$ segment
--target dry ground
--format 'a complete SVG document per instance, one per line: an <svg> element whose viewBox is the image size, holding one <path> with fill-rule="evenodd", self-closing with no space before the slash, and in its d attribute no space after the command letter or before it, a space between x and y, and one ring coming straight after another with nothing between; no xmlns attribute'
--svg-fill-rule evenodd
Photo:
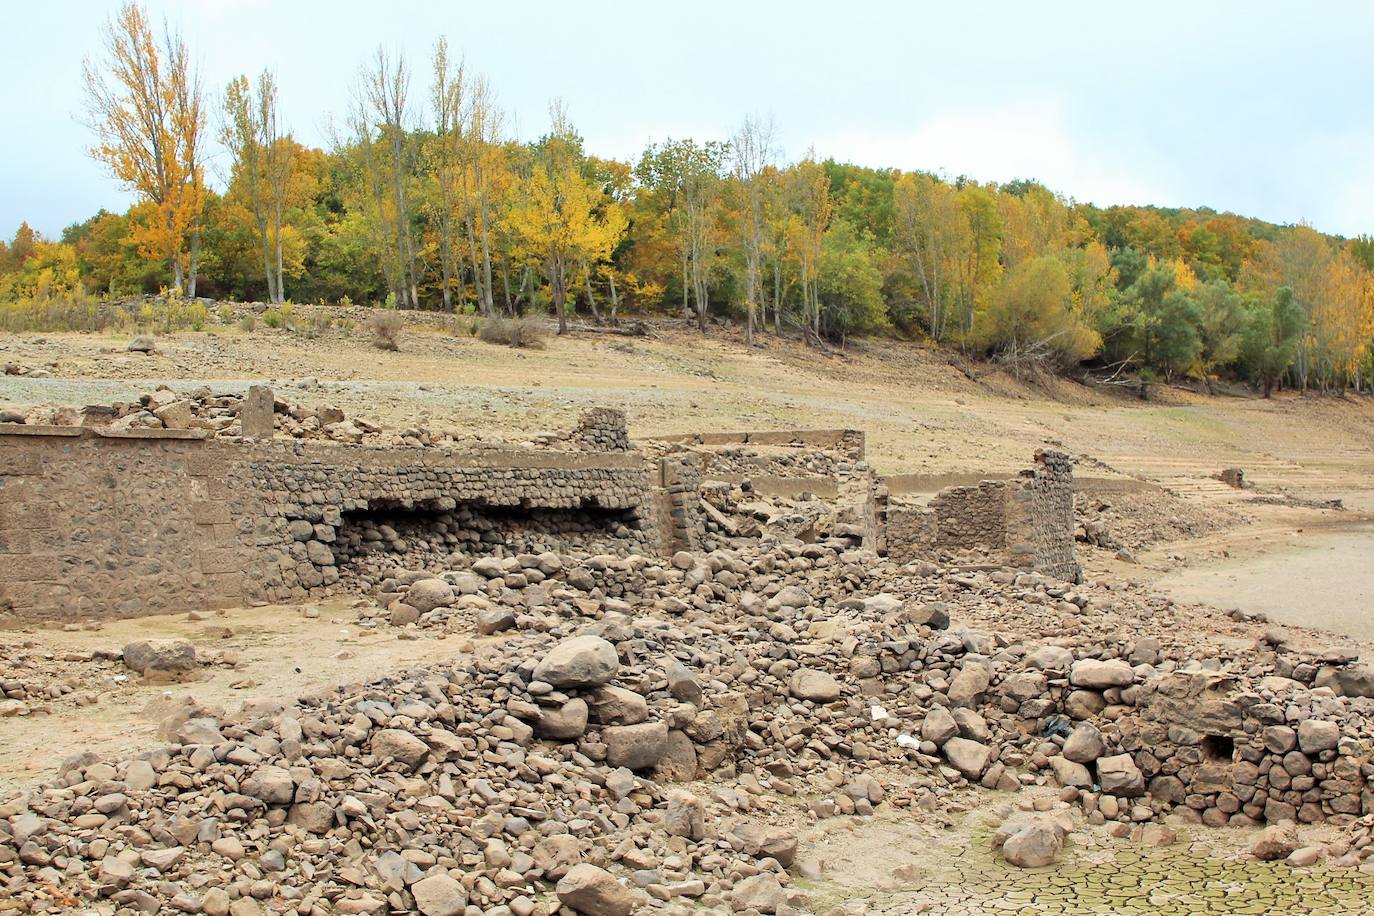
<svg viewBox="0 0 1374 916"><path fill-rule="evenodd" d="M508 438L569 427L578 409L599 404L623 407L637 436L693 431L845 426L867 431L871 460L880 472L940 475L1012 471L1026 465L1034 449L1053 442L1079 455L1092 477L1147 480L1167 491L1149 512L1220 522L1197 536L1153 544L1129 564L1100 549L1086 552L1089 575L1143 581L1219 607L1250 603L1278 618L1344 632L1362 641L1374 637L1362 608L1344 605L1341 615L1323 612L1372 588L1367 525L1374 512L1374 403L1360 399L1206 397L1171 387L1150 403L1057 379L1031 383L984 367L960 368L939 354L902 342L864 342L833 356L774 339L752 349L723 331L705 339L684 327L665 323L648 339L585 333L550 338L545 349L514 351L453 332L444 319L411 320L396 354L373 350L364 330L328 330L315 337L288 331L185 333L159 339L159 355L125 353L126 338L67 334L0 336L0 362L47 370L51 378L0 377L0 405L80 405L126 399L160 384L236 387L267 379L292 402L326 402L394 428L417 425ZM100 697L93 706L78 707L67 697L49 702L49 714L0 721L0 793L41 780L68 754L87 748L109 753L154 742L160 721L188 702L227 707L249 698L285 698L335 683L359 681L425 658L469 649L462 637L398 639L394 630L360 630L344 600L309 618L298 608L239 609L198 622L181 615L70 628L0 633L0 649L70 666L82 689ZM969 868L947 867L967 850L985 849L972 818L943 838L875 824L818 838L835 878L815 891L838 901L881 887L894 912L913 912L938 899L911 891L917 878L957 893L964 882L988 884L987 901L1007 891L1004 872L979 858ZM228 658L196 683L156 687L115 680L114 668L82 671L88 653L151 634L184 636ZM1211 477L1229 466L1243 467L1258 489L1234 491ZM1313 500L1341 498L1345 513L1271 503L1284 495ZM1049 906L1056 892L1017 878L1045 912L1079 912ZM1106 882L1120 867L1078 851L1074 867L1106 863L1097 873ZM909 846L909 863L874 856ZM1218 842L1229 851L1244 844L1221 831ZM1245 875L1218 873L1215 878L1244 883ZM1224 863L1230 853L1198 855Z"/></svg>

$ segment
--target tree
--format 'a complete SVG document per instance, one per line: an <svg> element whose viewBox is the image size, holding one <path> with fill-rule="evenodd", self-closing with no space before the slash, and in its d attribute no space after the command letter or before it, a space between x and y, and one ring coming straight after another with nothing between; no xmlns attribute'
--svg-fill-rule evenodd
<svg viewBox="0 0 1374 916"><path fill-rule="evenodd" d="M1225 279L1215 279L1200 287L1196 296L1201 318L1199 329L1200 344L1199 367L1204 384L1212 391L1212 381L1223 367L1233 365L1240 355L1248 321L1245 299Z"/></svg>
<svg viewBox="0 0 1374 916"><path fill-rule="evenodd" d="M1242 346L1243 359L1253 380L1262 386L1264 398L1270 398L1274 388L1293 364L1304 321L1303 313L1291 287L1280 287L1269 300L1257 300L1251 308Z"/></svg>
<svg viewBox="0 0 1374 916"><path fill-rule="evenodd" d="M603 190L581 173L581 139L576 135L561 103L555 102L551 109L552 131L541 141L520 198L509 215L512 229L539 263L548 284L561 335L567 331L567 294L576 266L608 258L626 227L618 209L604 209Z"/></svg>
<svg viewBox="0 0 1374 916"><path fill-rule="evenodd" d="M144 219L133 223L133 234L144 256L161 260L170 266L175 286L194 296L200 219L205 200L202 147L205 118L200 80L193 70L184 40L165 25L161 44L155 39L144 12L136 2L127 2L103 30L104 61L86 60L83 69L88 120L98 139L90 154L106 165L113 176L145 202Z"/></svg>
<svg viewBox="0 0 1374 916"><path fill-rule="evenodd" d="M957 191L934 176L910 172L898 179L894 191L895 226L894 235L896 250L905 270L913 280L923 309L926 328L932 339L939 343L947 337L958 302L960 266L970 243L970 226L959 208Z"/></svg>
<svg viewBox="0 0 1374 916"><path fill-rule="evenodd" d="M1008 272L987 310L981 313L973 334L974 341L982 347L997 352L1019 372L1022 364L1049 361L1075 363L1095 354L1101 342L1097 332L1073 311L1073 287L1068 270L1058 258L1046 255L1019 264Z"/></svg>
<svg viewBox="0 0 1374 916"><path fill-rule="evenodd" d="M281 131L277 107L277 86L271 71L264 70L258 77L256 95L246 76L240 76L229 83L224 96L221 138L233 158L229 193L239 195L252 216L261 246L262 264L270 301L284 303L284 217L294 149L290 135Z"/></svg>
<svg viewBox="0 0 1374 916"><path fill-rule="evenodd" d="M774 127L749 115L736 133L730 147L733 179L740 196L739 216L740 234L746 269L745 287L747 316L746 342L752 346L755 325L762 298L761 263L764 240L764 196L763 171L770 165L775 153L773 147ZM824 225L814 222L809 226L817 243ZM824 183L827 196L828 183L822 173L817 180Z"/></svg>
<svg viewBox="0 0 1374 916"><path fill-rule="evenodd" d="M390 263L389 280L399 307L418 308L418 282L412 222L406 187L412 168L412 153L408 135L410 74L404 56L394 59L379 45L371 63L360 70L355 89L351 119L356 144L361 157L375 236Z"/></svg>
<svg viewBox="0 0 1374 916"><path fill-rule="evenodd" d="M460 218L460 194L465 184L463 152L465 107L464 102L464 69L461 59L456 64L449 59L447 41L442 36L436 43L432 58L433 78L431 89L431 101L435 118L431 165L438 191L436 206L441 233L439 248L441 272L441 293L445 311L453 311L452 288L455 281L461 285L461 257L458 252L461 245L454 228Z"/></svg>
<svg viewBox="0 0 1374 916"><path fill-rule="evenodd" d="M853 333L871 332L885 328L888 323L885 303L882 294L883 275L880 265L881 256L878 247L846 219L834 219L824 234L818 268L818 297L822 310L819 331L843 338Z"/></svg>

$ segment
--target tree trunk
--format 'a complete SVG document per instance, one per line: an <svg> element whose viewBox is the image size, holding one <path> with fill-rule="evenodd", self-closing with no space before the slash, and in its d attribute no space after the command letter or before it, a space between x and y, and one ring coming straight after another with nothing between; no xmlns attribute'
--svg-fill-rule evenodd
<svg viewBox="0 0 1374 916"><path fill-rule="evenodd" d="M591 267L589 265L585 273L585 289L588 299L588 303L593 315L594 322L599 325L603 323L595 298L591 281Z"/></svg>
<svg viewBox="0 0 1374 916"><path fill-rule="evenodd" d="M610 321L612 326L618 326L618 296L615 281L615 276L613 271L608 274L611 309L610 316Z"/></svg>

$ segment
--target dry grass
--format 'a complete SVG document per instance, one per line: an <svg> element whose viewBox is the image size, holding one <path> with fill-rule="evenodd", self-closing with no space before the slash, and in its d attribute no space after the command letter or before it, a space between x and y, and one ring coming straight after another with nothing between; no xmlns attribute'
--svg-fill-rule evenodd
<svg viewBox="0 0 1374 916"><path fill-rule="evenodd" d="M370 332L372 346L378 349L389 351L399 351L399 339L403 323L401 315L393 311L380 311L369 318L367 325Z"/></svg>
<svg viewBox="0 0 1374 916"><path fill-rule="evenodd" d="M514 348L531 349L540 349L544 347L547 334L543 321L532 317L518 317L516 318L490 318L483 321L478 332L479 338L485 342L495 344L503 344Z"/></svg>

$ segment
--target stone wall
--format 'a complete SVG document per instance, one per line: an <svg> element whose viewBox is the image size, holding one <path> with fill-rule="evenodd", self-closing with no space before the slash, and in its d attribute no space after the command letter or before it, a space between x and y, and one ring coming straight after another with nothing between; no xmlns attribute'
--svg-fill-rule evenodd
<svg viewBox="0 0 1374 916"><path fill-rule="evenodd" d="M467 453L440 449L387 449L265 440L251 443L212 442L196 431L146 430L116 432L83 427L0 426L0 614L12 621L142 615L172 610L302 598L340 579L333 546L348 513L405 510L444 512L466 505L513 514L577 510L608 519L608 537L627 551L653 550L661 542L652 491L659 482L639 453L493 450Z"/></svg>
<svg viewBox="0 0 1374 916"><path fill-rule="evenodd" d="M1213 826L1294 820L1307 823L1351 818L1374 810L1374 797L1366 787L1371 765L1358 737L1364 722L1348 723L1342 719L1353 712L1336 697L1318 697L1299 684L1283 677L1262 678L1255 688L1244 690L1233 675L1199 671L1170 674L1152 681L1143 700L1141 721L1122 742L1147 781L1149 794L1157 799L1192 809L1203 822Z"/></svg>
<svg viewBox="0 0 1374 916"><path fill-rule="evenodd" d="M207 607L240 602L250 553L243 548L243 520L229 510L245 498L223 447L203 441L198 433L158 430L118 433L77 428L7 426L0 437L0 611L24 620L147 615L193 606Z"/></svg>
<svg viewBox="0 0 1374 916"><path fill-rule="evenodd" d="M978 551L992 561L1037 571L1075 582L1081 573L1074 552L1074 528L1072 458L1059 450L1043 450L1037 453L1035 466L1008 480L985 480L976 485L948 487L938 492L925 505L894 500L882 486L874 487L874 513L882 530L880 542L888 555L902 562L933 557L942 552Z"/></svg>

